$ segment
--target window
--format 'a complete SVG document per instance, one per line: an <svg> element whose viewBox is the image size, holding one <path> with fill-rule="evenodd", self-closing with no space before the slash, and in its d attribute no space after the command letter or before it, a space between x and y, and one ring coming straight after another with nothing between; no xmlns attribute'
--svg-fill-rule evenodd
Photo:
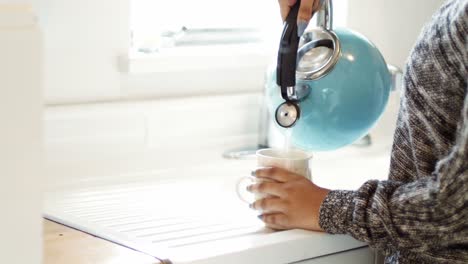
<svg viewBox="0 0 468 264"><path fill-rule="evenodd" d="M181 48L189 47L252 44L257 44L266 40L281 28L281 23L277 1L269 0L238 0L234 1L218 0L184 0L174 1L152 0L131 0L131 18L132 46L134 50L146 53L160 52L165 49L177 47Z"/></svg>
<svg viewBox="0 0 468 264"><path fill-rule="evenodd" d="M247 90L255 89L261 90L264 73L268 65L275 62L282 26L278 2L274 0L196 0L180 0L176 1L160 0L131 0L130 28L131 32L131 49L125 65L129 73L152 73L152 81L139 76L137 81L131 81L133 86L145 87L145 91L154 87L150 82L156 82L158 78L176 80L168 75L178 72L198 80L197 86L205 86L206 91L228 91L238 91L240 85ZM335 0L334 20L336 25L344 25L346 20L347 0ZM222 89L218 86L207 88L203 80L209 79L210 71L216 71L217 75L224 76ZM240 82L239 77L232 77L233 70L243 71L241 79L245 82ZM176 87L184 85L165 82L166 87ZM229 82L234 86L230 88ZM196 92L196 88L190 92Z"/></svg>

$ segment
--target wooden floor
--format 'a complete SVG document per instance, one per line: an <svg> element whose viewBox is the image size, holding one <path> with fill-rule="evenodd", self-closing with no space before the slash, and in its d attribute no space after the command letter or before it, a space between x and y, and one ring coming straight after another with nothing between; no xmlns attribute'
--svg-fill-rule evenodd
<svg viewBox="0 0 468 264"><path fill-rule="evenodd" d="M125 264L129 263L134 264L159 264L158 260L152 257L93 236L56 223L48 220L44 220L44 264Z"/></svg>

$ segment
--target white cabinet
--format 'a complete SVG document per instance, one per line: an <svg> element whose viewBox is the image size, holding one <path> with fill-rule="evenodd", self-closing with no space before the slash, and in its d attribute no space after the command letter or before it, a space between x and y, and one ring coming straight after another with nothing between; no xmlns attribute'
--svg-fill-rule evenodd
<svg viewBox="0 0 468 264"><path fill-rule="evenodd" d="M0 160L0 258L2 263L40 263L42 251L40 246L42 241L41 196L41 166L40 162L41 154L41 126L42 96L40 88L40 33L35 24L35 19L30 8L24 4L17 4L20 1L13 1L15 4L0 4Z"/></svg>

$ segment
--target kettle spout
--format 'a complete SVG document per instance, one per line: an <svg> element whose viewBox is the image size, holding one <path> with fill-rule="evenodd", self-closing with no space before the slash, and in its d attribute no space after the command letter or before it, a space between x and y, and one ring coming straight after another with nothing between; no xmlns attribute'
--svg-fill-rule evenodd
<svg viewBox="0 0 468 264"><path fill-rule="evenodd" d="M300 108L295 102L287 101L278 106L276 110L275 117L276 122L282 127L287 128L289 128L295 125L300 116Z"/></svg>

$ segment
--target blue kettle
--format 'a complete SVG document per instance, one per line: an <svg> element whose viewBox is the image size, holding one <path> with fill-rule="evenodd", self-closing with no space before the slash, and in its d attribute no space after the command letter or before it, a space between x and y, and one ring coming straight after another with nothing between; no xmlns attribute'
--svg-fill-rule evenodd
<svg viewBox="0 0 468 264"><path fill-rule="evenodd" d="M294 146L307 150L320 151L334 150L350 144L367 134L382 114L387 104L392 82L391 76L384 58L376 47L367 38L349 29L332 29L332 0L324 0L317 18L319 27L306 31L300 39L297 34L297 17L300 1L293 6L285 22L279 49L276 71L270 71L267 75L266 86L268 107L271 115L275 117L276 123L284 133L289 128L291 135L290 140Z"/></svg>

